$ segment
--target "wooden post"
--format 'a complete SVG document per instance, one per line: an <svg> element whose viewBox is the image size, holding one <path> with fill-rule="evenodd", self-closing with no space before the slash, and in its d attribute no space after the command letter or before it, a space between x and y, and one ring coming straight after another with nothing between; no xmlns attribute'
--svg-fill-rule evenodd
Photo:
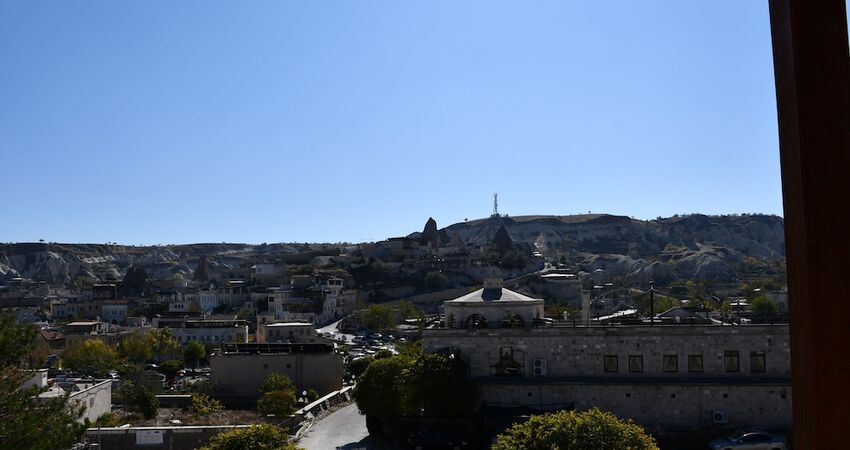
<svg viewBox="0 0 850 450"><path fill-rule="evenodd" d="M847 420L850 415L850 303L844 283L850 270L850 123L850 66L845 0L769 0L778 113L788 275L794 428L794 449L809 450L847 447Z"/></svg>

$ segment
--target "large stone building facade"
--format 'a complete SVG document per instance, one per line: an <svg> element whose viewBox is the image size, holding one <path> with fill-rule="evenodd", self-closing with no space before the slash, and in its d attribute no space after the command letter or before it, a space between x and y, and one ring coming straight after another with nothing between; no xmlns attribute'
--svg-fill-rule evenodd
<svg viewBox="0 0 850 450"><path fill-rule="evenodd" d="M665 429L685 429L716 425L782 429L791 427L790 349L787 326L671 325L662 326L566 327L550 326L517 328L515 323L500 321L483 328L474 326L431 329L424 332L424 351L454 354L467 363L470 375L479 387L482 401L493 406L526 406L545 410L567 408L585 409L597 406L647 426ZM447 315L451 302L445 302Z"/></svg>
<svg viewBox="0 0 850 450"><path fill-rule="evenodd" d="M329 344L273 344L227 344L222 346L221 352L211 357L212 381L217 382L224 396L257 397L259 388L268 375L276 372L287 376L294 382L298 390L314 389L322 395L342 388L343 364L343 355L333 352L333 346Z"/></svg>

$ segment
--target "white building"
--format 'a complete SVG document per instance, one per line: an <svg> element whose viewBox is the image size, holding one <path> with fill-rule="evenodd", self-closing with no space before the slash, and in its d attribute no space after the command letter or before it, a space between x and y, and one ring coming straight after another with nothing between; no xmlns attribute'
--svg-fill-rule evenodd
<svg viewBox="0 0 850 450"><path fill-rule="evenodd" d="M203 316L199 318L154 318L152 326L156 328L170 328L173 337L182 345L194 341L215 345L223 343L248 343L248 323L244 320L237 319L232 316Z"/></svg>
<svg viewBox="0 0 850 450"><path fill-rule="evenodd" d="M125 321L128 311L128 305L127 301L117 300L115 301L105 301L101 306L101 318L106 321L114 323L121 323Z"/></svg>
<svg viewBox="0 0 850 450"><path fill-rule="evenodd" d="M535 319L544 318L544 303L542 299L536 299L502 288L500 279L491 278L485 280L483 288L456 299L444 302L446 328L480 328L503 327L507 326L516 328L530 326Z"/></svg>
<svg viewBox="0 0 850 450"><path fill-rule="evenodd" d="M46 400L69 395L69 405L80 405L85 406L83 414L78 420L81 424L88 420L93 423L102 415L111 411L112 401L112 380L79 380L71 382L56 382L46 391L40 394L38 398L42 400Z"/></svg>

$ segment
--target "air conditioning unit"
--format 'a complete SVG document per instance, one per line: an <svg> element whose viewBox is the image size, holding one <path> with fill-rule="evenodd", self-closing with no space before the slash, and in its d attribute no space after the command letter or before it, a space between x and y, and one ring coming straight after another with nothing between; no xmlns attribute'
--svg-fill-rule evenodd
<svg viewBox="0 0 850 450"><path fill-rule="evenodd" d="M728 423L728 413L725 411L720 410L716 410L712 412L713 423L718 424L724 424Z"/></svg>
<svg viewBox="0 0 850 450"><path fill-rule="evenodd" d="M545 376L547 373L547 359L538 358L533 360L532 370L534 376Z"/></svg>

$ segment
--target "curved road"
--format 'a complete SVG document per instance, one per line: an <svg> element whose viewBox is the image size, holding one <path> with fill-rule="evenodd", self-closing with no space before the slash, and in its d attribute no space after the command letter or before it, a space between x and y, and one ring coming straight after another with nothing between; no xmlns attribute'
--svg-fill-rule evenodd
<svg viewBox="0 0 850 450"><path fill-rule="evenodd" d="M302 436L297 445L307 450L390 450L399 448L388 446L384 443L376 443L368 437L368 432L366 428L365 417L358 412L357 405L353 403L338 410L319 420Z"/></svg>

